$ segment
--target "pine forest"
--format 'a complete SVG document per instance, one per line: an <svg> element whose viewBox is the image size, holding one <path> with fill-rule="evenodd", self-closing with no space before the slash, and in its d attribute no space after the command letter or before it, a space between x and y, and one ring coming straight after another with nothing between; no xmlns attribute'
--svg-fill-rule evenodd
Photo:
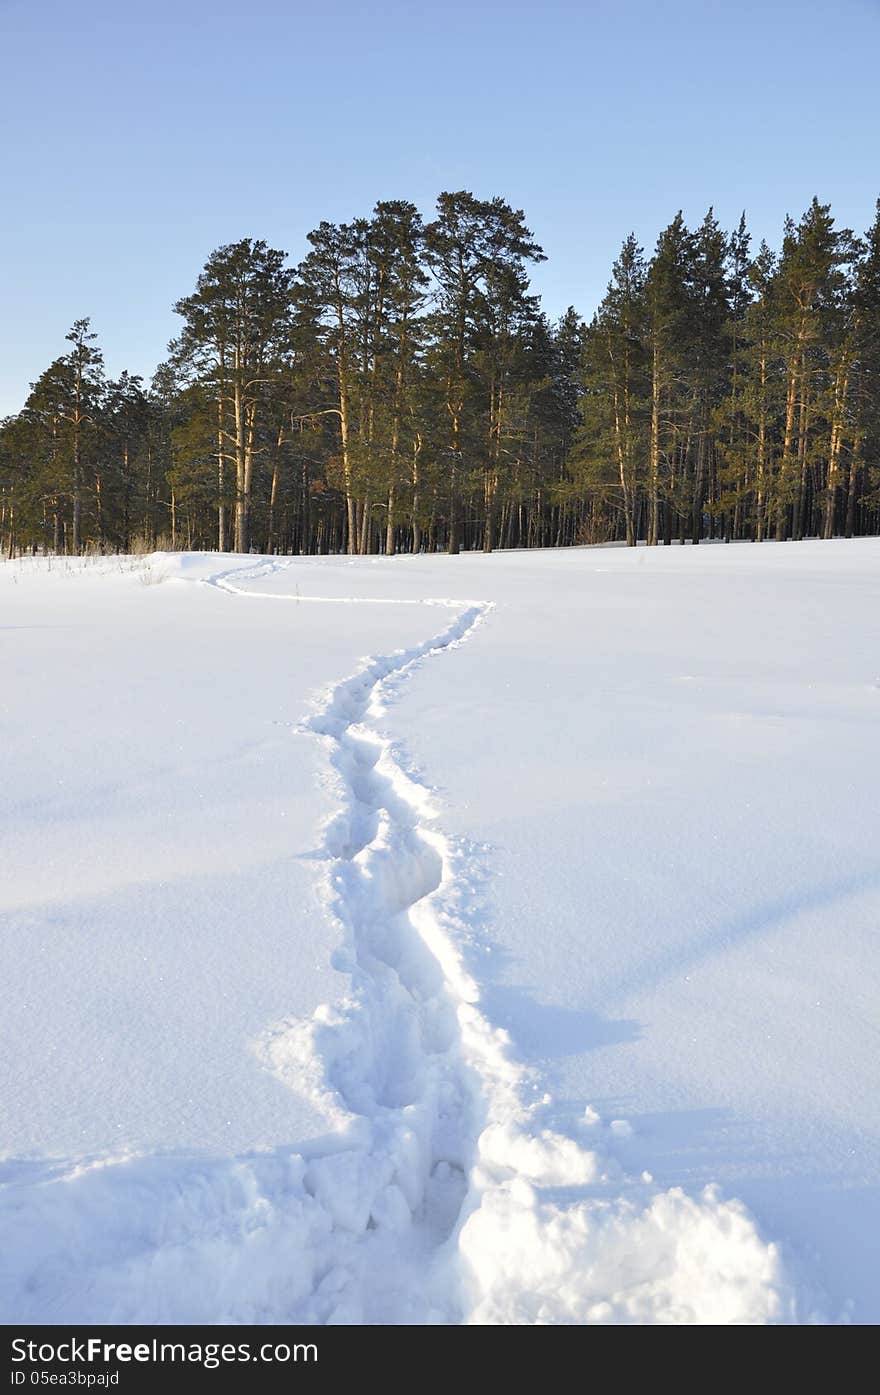
<svg viewBox="0 0 880 1395"><path fill-rule="evenodd" d="M246 239L213 251L191 292L176 302L180 330L150 383L128 373L111 380L89 318L71 326L65 351L37 379L20 413L0 423L0 541L4 553L185 549L294 554L486 550L620 541L628 544L845 537L880 532L880 214L864 236L836 226L829 206L815 199L798 222L786 219L779 247L754 246L744 218L729 232L710 211L695 229L678 213L648 252L630 235L614 263L604 300L588 323L573 308L551 323L530 287L530 271L545 258L522 214L502 199L443 192L428 223L410 201L380 201L369 218L316 227L300 265L263 241Z"/></svg>

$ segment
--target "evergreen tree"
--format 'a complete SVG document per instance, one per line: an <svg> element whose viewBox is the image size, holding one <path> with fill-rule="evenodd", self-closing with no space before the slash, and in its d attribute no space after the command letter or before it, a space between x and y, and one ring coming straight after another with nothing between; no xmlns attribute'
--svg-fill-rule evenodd
<svg viewBox="0 0 880 1395"><path fill-rule="evenodd" d="M222 551L227 546L227 511L232 485L234 506L234 550L249 551L254 462L265 447L260 436L264 425L266 389L280 356L286 351L290 327L292 272L284 266L285 253L269 247L264 241L244 240L215 250L199 277L195 293L177 302L174 309L185 321L184 331L172 347L176 362L193 380L211 388L216 414L218 546Z"/></svg>
<svg viewBox="0 0 880 1395"><path fill-rule="evenodd" d="M687 355L694 328L695 310L693 287L695 241L679 212L671 224L661 233L646 279L651 373L651 403L648 484L647 543L654 546L660 539L661 507L664 515L666 542L671 541L673 516L676 512L684 525L686 492L687 418L691 402L687 379Z"/></svg>
<svg viewBox="0 0 880 1395"><path fill-rule="evenodd" d="M859 522L860 501L875 510L880 500L880 199L877 200L875 218L862 243L854 274L853 287L853 367L850 383L850 430L848 438L849 458L844 529L846 537L852 537ZM860 524L865 530L870 526L864 518ZM865 461L872 462L866 469Z"/></svg>
<svg viewBox="0 0 880 1395"><path fill-rule="evenodd" d="M500 443L503 426L505 380L510 369L516 330L535 317L536 306L527 293L526 263L545 259L525 224L524 215L499 198L482 202L466 191L439 195L436 218L426 229L427 258L437 286L436 307L431 319L432 352L430 360L448 420L448 550L455 554L460 548L459 492L472 481L473 471L468 469L479 457L484 509L484 545L492 546L492 521L500 460Z"/></svg>
<svg viewBox="0 0 880 1395"><path fill-rule="evenodd" d="M694 237L690 292L693 302L688 379L691 385L691 416L688 446L691 459L691 542L697 545L704 534L704 522L708 523L710 537L714 515L710 510L704 517L706 501L715 505L717 493L717 457L714 447L713 416L725 394L730 360L729 343L731 308L727 270L731 244L710 209Z"/></svg>
<svg viewBox="0 0 880 1395"><path fill-rule="evenodd" d="M577 437L574 455L580 484L591 484L606 500L618 493L625 540L632 547L637 541L637 510L647 443L645 428L648 391L648 348L649 330L644 253L633 234L629 234L613 267L612 279L585 341L583 364L585 397L584 422Z"/></svg>
<svg viewBox="0 0 880 1395"><path fill-rule="evenodd" d="M829 205L821 205L815 197L797 227L788 219L777 275L778 325L786 385L782 454L776 493L776 540L803 535L808 496L811 439L821 407L819 392L833 338L837 338L847 286L846 270L855 253L851 232L835 229Z"/></svg>

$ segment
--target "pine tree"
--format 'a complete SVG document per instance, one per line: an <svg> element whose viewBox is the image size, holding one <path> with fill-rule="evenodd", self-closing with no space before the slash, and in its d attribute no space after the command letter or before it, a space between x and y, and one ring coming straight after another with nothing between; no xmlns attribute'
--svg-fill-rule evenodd
<svg viewBox="0 0 880 1395"><path fill-rule="evenodd" d="M459 491L469 480L468 463L475 464L483 496L483 547L493 546L495 501L500 471L506 383L516 351L516 338L536 316L536 304L528 294L527 263L545 259L525 223L524 216L498 197L485 202L464 191L439 195L436 220L426 227L427 258L437 284L437 307L431 319L433 368L442 387L443 404L449 420L448 471L448 550L455 554L460 548Z"/></svg>
<svg viewBox="0 0 880 1395"><path fill-rule="evenodd" d="M717 491L716 456L712 431L714 414L725 394L730 356L728 341L731 311L727 271L730 243L710 208L694 237L690 293L692 300L688 376L691 386L691 417L689 444L693 459L691 474L691 542L698 545L704 533L704 510L706 503L715 504ZM707 515L710 533L714 515L710 509Z"/></svg>
<svg viewBox="0 0 880 1395"><path fill-rule="evenodd" d="M617 496L622 514L624 538L629 546L635 546L638 534L637 511L642 484L642 463L646 455L647 343L648 336L645 256L634 235L629 234L613 267L612 280L585 339L582 364L584 394L583 424L577 434L570 462L582 487L591 483L607 503Z"/></svg>
<svg viewBox="0 0 880 1395"><path fill-rule="evenodd" d="M865 472L864 460L870 460L865 501L875 508L880 501L880 411L880 199L878 198L875 218L863 241L855 269L853 289L853 368L851 384L851 422L844 530L846 537L853 536L857 525L860 485Z"/></svg>
<svg viewBox="0 0 880 1395"><path fill-rule="evenodd" d="M783 350L786 391L784 434L776 504L776 540L803 535L807 494L811 433L817 406L817 390L828 358L822 335L832 336L846 288L845 266L854 256L851 233L835 229L829 205L821 205L815 197L797 227L788 219L777 276L778 327Z"/></svg>
<svg viewBox="0 0 880 1395"><path fill-rule="evenodd" d="M357 308L363 291L359 275L364 249L365 225L362 221L349 225L336 225L324 222L307 237L313 248L297 269L295 296L300 325L304 319L320 327L334 369L336 405L317 408L324 413L332 413L339 418L342 484L346 515L346 547L351 556L359 550L359 536L353 465L353 404L356 400L358 333Z"/></svg>
<svg viewBox="0 0 880 1395"><path fill-rule="evenodd" d="M376 272L377 300L374 371L376 401L374 407L381 423L380 483L386 502L385 553L394 553L403 496L408 498L414 550L419 550L418 497L419 444L423 425L419 396L420 358L424 336L423 314L428 277L424 264L424 231L420 214L412 203L400 200L377 203L370 230L370 250Z"/></svg>
<svg viewBox="0 0 880 1395"><path fill-rule="evenodd" d="M88 318L77 320L66 337L72 346L66 360L69 371L69 390L63 414L70 426L73 473L72 514L72 550L78 554L82 548L82 519L84 482L84 466L83 451L88 427L94 426L103 388L103 358L100 350L95 347L96 335L90 331L90 322ZM104 533L100 480L100 474L95 475L96 508L103 545Z"/></svg>
<svg viewBox="0 0 880 1395"><path fill-rule="evenodd" d="M266 388L277 360L286 350L290 327L292 272L284 266L285 252L270 248L265 242L246 239L214 251L200 276L194 293L176 303L174 311L184 318L185 328L173 347L174 358L192 379L211 387L216 413L218 548L227 546L228 468L234 480L234 550L248 552L254 461L264 447L260 442Z"/></svg>
<svg viewBox="0 0 880 1395"><path fill-rule="evenodd" d="M672 223L662 232L648 270L646 286L651 364L651 409L649 454L647 543L654 546L660 539L661 504L664 512L666 540L670 542L674 509L684 522L684 475L688 444L684 420L688 398L685 364L693 327L694 309L692 282L695 254L694 240L679 211Z"/></svg>
<svg viewBox="0 0 880 1395"><path fill-rule="evenodd" d="M741 287L735 285L732 301L733 314L730 392L718 408L721 495L718 503L730 519L728 536L750 536L762 542L775 507L775 444L779 402L778 347L776 343L775 277L776 259L764 241L754 259L747 266Z"/></svg>

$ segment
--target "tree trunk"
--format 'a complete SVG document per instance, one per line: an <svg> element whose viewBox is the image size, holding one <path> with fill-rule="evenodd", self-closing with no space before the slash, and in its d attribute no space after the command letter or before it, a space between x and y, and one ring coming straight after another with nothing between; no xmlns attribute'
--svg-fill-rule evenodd
<svg viewBox="0 0 880 1395"><path fill-rule="evenodd" d="M361 516L361 524L359 544L358 552L362 555L366 555L370 552L371 538L371 501L369 495L363 501Z"/></svg>
<svg viewBox="0 0 880 1395"><path fill-rule="evenodd" d="M776 541L784 541L786 534L786 517L790 499L794 462L793 449L799 378L801 369L801 347L802 331L799 331L798 344L789 369L786 404L785 430L779 482L776 516Z"/></svg>
<svg viewBox="0 0 880 1395"><path fill-rule="evenodd" d="M218 551L222 553L227 550L227 524L225 498L225 447L223 423L224 399L221 393L217 399L217 430L218 452L218 516L217 529Z"/></svg>
<svg viewBox="0 0 880 1395"><path fill-rule="evenodd" d="M649 511L647 533L647 542L649 546L656 545L658 537L659 505L660 416L660 351L655 339L652 360L652 399L649 476Z"/></svg>
<svg viewBox="0 0 880 1395"><path fill-rule="evenodd" d="M278 500L280 489L281 452L284 441L284 425L279 428L274 456L270 494L267 531L267 551L272 555L276 550L277 546L276 525Z"/></svg>
<svg viewBox="0 0 880 1395"><path fill-rule="evenodd" d="M413 553L417 554L421 551L422 541L422 534L419 513L420 508L419 471L419 458L422 446L422 439L420 433L416 433L413 446L412 484L413 488L412 517L412 543Z"/></svg>
<svg viewBox="0 0 880 1395"><path fill-rule="evenodd" d="M807 399L807 385L805 379L802 383L802 389L799 413L798 440L798 467L796 479L795 495L792 513L792 540L801 540L804 532L804 515L806 504L807 466L807 454L809 423L809 403Z"/></svg>
<svg viewBox="0 0 880 1395"><path fill-rule="evenodd" d="M236 472L235 532L234 548L237 553L245 553L248 549L248 522L245 491L246 479L245 440L245 408L243 394L243 369L240 350L237 345L234 354L233 409L235 433L234 445Z"/></svg>
<svg viewBox="0 0 880 1395"><path fill-rule="evenodd" d="M839 469L844 423L844 414L848 391L849 374L848 359L844 355L839 365L835 380L835 397L830 439L828 467L824 503L823 538L827 540L832 539L837 489L839 481Z"/></svg>
<svg viewBox="0 0 880 1395"><path fill-rule="evenodd" d="M457 413L453 417L453 460L450 472L450 493L448 543L447 550L450 555L457 555L460 550L459 534L458 529L456 464L458 457L459 425Z"/></svg>
<svg viewBox="0 0 880 1395"><path fill-rule="evenodd" d="M393 482L388 491L385 539L385 555L390 556L395 553L395 490Z"/></svg>
<svg viewBox="0 0 880 1395"><path fill-rule="evenodd" d="M757 463L756 514L756 541L763 542L765 534L767 462L766 451L766 429L767 421L766 398L766 377L767 369L766 346L762 340L760 363L760 394Z"/></svg>
<svg viewBox="0 0 880 1395"><path fill-rule="evenodd" d="M706 468L707 428L701 406L698 420L697 463L695 472L692 499L691 537L693 545L699 545L702 535L702 516L704 497Z"/></svg>
<svg viewBox="0 0 880 1395"><path fill-rule="evenodd" d="M845 537L850 538L854 535L855 527L856 505L861 444L861 423L858 422L854 431L848 483L847 506L845 528Z"/></svg>
<svg viewBox="0 0 880 1395"><path fill-rule="evenodd" d="M614 416L615 438L619 481L623 499L626 543L628 547L635 545L632 511L632 502L628 475L627 460L628 450L622 426L618 392L615 385L614 394Z"/></svg>

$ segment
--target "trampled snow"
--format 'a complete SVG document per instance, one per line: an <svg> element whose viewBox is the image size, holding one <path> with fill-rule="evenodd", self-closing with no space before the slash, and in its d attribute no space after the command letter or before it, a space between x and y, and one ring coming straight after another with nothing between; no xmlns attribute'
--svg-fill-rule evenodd
<svg viewBox="0 0 880 1395"><path fill-rule="evenodd" d="M0 1316L4 1321L675 1322L877 1321L880 1285L873 1259L880 1221L876 804L880 542L863 541L378 559L270 559L185 555L69 563L36 558L0 567L2 850Z"/></svg>

